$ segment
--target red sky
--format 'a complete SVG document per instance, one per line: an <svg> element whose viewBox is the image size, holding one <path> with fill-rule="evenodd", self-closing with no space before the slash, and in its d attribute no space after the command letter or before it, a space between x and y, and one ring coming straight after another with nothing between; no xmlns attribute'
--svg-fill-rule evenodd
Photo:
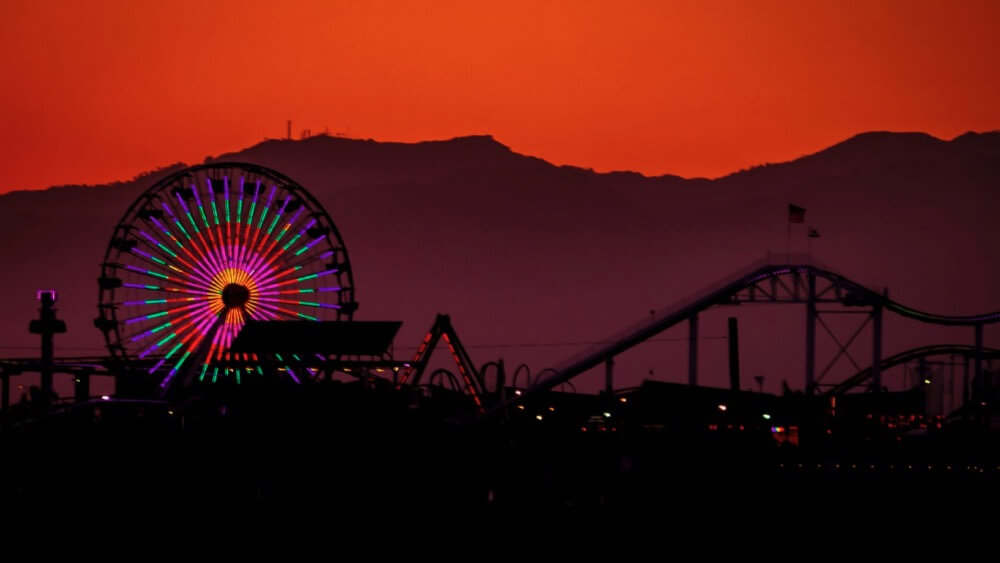
<svg viewBox="0 0 1000 563"><path fill-rule="evenodd" d="M0 124L5 138L0 156L0 192L65 183L103 183L179 161L191 163L285 134L285 119L292 119L295 137L305 128L380 140L413 141L489 133L515 150L556 162L596 168L713 177L756 164L793 159L865 130L922 130L948 139L963 132L1000 129L1000 32L1000 2L941 1L795 0L636 1L494 2L179 1L163 2L6 0L0 14Z"/></svg>

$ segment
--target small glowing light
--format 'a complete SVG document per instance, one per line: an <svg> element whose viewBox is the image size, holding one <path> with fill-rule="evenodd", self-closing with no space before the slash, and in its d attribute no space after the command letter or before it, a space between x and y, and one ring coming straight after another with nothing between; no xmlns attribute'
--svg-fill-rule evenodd
<svg viewBox="0 0 1000 563"><path fill-rule="evenodd" d="M106 395L102 395L101 398L102 400L106 401L110 400L110 396Z"/></svg>
<svg viewBox="0 0 1000 563"><path fill-rule="evenodd" d="M36 301L42 301L44 297L49 297L53 302L57 301L58 296L56 290L47 289L49 290L36 290Z"/></svg>
<svg viewBox="0 0 1000 563"><path fill-rule="evenodd" d="M924 380L924 384L928 385L931 384L931 380L929 378L925 378Z"/></svg>
<svg viewBox="0 0 1000 563"><path fill-rule="evenodd" d="M536 415L535 419L541 421L543 418L543 416L541 415Z"/></svg>
<svg viewBox="0 0 1000 563"><path fill-rule="evenodd" d="M524 410L525 409L524 405L519 405L516 407L520 410Z"/></svg>
<svg viewBox="0 0 1000 563"><path fill-rule="evenodd" d="M622 404L627 403L627 398L623 397L621 397L620 399L619 397L619 402L624 403Z"/></svg>
<svg viewBox="0 0 1000 563"><path fill-rule="evenodd" d="M173 415L174 413L174 411L173 410L169 410L167 411L169 415Z"/></svg>
<svg viewBox="0 0 1000 563"><path fill-rule="evenodd" d="M771 419L771 415L767 413L764 413L762 416L764 420L769 420Z"/></svg>
<svg viewBox="0 0 1000 563"><path fill-rule="evenodd" d="M548 407L549 412L554 412L555 408L553 406L549 406L551 407Z"/></svg>
<svg viewBox="0 0 1000 563"><path fill-rule="evenodd" d="M605 418L609 418L611 417L611 413L609 412L604 412L603 415Z"/></svg>
<svg viewBox="0 0 1000 563"><path fill-rule="evenodd" d="M724 412L727 410L727 406L724 404L719 404L718 407L719 410Z"/></svg>
<svg viewBox="0 0 1000 563"><path fill-rule="evenodd" d="M515 396L520 396L522 394L521 390L515 390L514 392Z"/></svg>

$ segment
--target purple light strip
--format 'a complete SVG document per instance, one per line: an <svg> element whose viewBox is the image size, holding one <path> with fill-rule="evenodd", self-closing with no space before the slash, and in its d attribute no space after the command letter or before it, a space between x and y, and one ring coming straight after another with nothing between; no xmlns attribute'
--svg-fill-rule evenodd
<svg viewBox="0 0 1000 563"><path fill-rule="evenodd" d="M319 243L325 239L324 237L320 237L311 241L305 245L304 249L297 250L296 256L303 254L314 246Z"/></svg>
<svg viewBox="0 0 1000 563"><path fill-rule="evenodd" d="M125 320L123 324L130 324L144 320L151 319L155 319L163 317L169 319L170 315L179 312L201 307L209 307L207 301L200 302L195 302L180 306L165 309L166 315L162 315L163 311L146 315L142 315ZM152 317L149 315L157 315Z"/></svg>
<svg viewBox="0 0 1000 563"><path fill-rule="evenodd" d="M257 180L252 202L248 211L246 223L247 227L241 233L242 238L240 251L236 257L236 264L247 264L247 254L253 250L249 248L248 241L253 224L254 214L256 210L257 202L260 194L261 180Z"/></svg>
<svg viewBox="0 0 1000 563"><path fill-rule="evenodd" d="M245 193L244 188L245 180L245 176L240 176L239 191L239 204L237 208L237 224L240 224L242 221L242 204L244 199Z"/></svg>
<svg viewBox="0 0 1000 563"><path fill-rule="evenodd" d="M143 256L147 258L152 259L153 257L152 255L139 248L134 248L130 249L135 253Z"/></svg>
<svg viewBox="0 0 1000 563"><path fill-rule="evenodd" d="M149 217L153 222L161 231L179 247L183 246L181 242L155 217Z"/></svg>
<svg viewBox="0 0 1000 563"><path fill-rule="evenodd" d="M279 211L278 212L278 216L280 217L285 211L292 197L292 193L289 193L285 198Z"/></svg>
<svg viewBox="0 0 1000 563"><path fill-rule="evenodd" d="M202 202L200 198L200 193L195 184L191 184L190 188L193 193L196 200L197 205L201 208L203 208L203 206Z"/></svg>

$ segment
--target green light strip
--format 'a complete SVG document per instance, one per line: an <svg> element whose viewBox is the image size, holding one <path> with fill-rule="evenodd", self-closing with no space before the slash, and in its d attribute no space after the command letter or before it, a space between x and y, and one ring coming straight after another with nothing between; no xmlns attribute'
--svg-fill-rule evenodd
<svg viewBox="0 0 1000 563"><path fill-rule="evenodd" d="M165 357L167 360L171 357L183 346L183 342L178 342Z"/></svg>
<svg viewBox="0 0 1000 563"><path fill-rule="evenodd" d="M200 232L195 221L194 220L192 215L189 210L186 214L188 218L194 229L195 233L199 233Z"/></svg>
<svg viewBox="0 0 1000 563"><path fill-rule="evenodd" d="M181 232L185 235L188 240L191 240L191 236L186 230L182 224L179 220L175 219L175 224L180 228Z"/></svg>
<svg viewBox="0 0 1000 563"><path fill-rule="evenodd" d="M298 233L285 245L281 248L285 251L286 251L301 237L301 233Z"/></svg>
<svg viewBox="0 0 1000 563"><path fill-rule="evenodd" d="M184 363L191 353L192 352L188 351L183 354L181 358L174 367L173 370L179 370L179 369L183 363Z"/></svg>
<svg viewBox="0 0 1000 563"><path fill-rule="evenodd" d="M168 248L166 247L161 243L157 243L158 246L173 257L178 259L178 255Z"/></svg>
<svg viewBox="0 0 1000 563"><path fill-rule="evenodd" d="M210 227L203 205L199 205L199 209L200 215L206 228L206 229L210 229Z"/></svg>
<svg viewBox="0 0 1000 563"><path fill-rule="evenodd" d="M247 219L247 226L252 225L253 219L255 212L257 201L256 196L252 201L249 213Z"/></svg>
<svg viewBox="0 0 1000 563"><path fill-rule="evenodd" d="M275 215L275 216L267 231L267 235L271 235L277 223L280 219L281 215L281 213L279 213Z"/></svg>

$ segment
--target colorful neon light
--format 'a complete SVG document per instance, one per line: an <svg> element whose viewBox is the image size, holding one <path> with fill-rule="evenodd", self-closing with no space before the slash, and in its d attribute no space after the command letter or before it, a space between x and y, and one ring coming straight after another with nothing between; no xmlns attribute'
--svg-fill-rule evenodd
<svg viewBox="0 0 1000 563"><path fill-rule="evenodd" d="M217 172L208 165L163 181L145 195L144 213L135 212L130 226L120 236L136 244L125 245L111 263L122 283L110 303L120 326L115 336L130 355L151 361L150 373L161 375L160 386L166 389L184 369L193 369L201 381L231 378L239 383L245 380L241 373L264 375L256 354L235 354L228 352L245 323L254 320L339 320L346 276L341 269L331 269L326 262L342 244L328 236L332 229L324 227L324 235L312 239L311 232L324 215L291 187L264 174L230 166ZM314 377L318 372L296 358L296 370L302 369ZM300 377L286 364L281 371L297 383ZM316 246L320 251L306 253Z"/></svg>

